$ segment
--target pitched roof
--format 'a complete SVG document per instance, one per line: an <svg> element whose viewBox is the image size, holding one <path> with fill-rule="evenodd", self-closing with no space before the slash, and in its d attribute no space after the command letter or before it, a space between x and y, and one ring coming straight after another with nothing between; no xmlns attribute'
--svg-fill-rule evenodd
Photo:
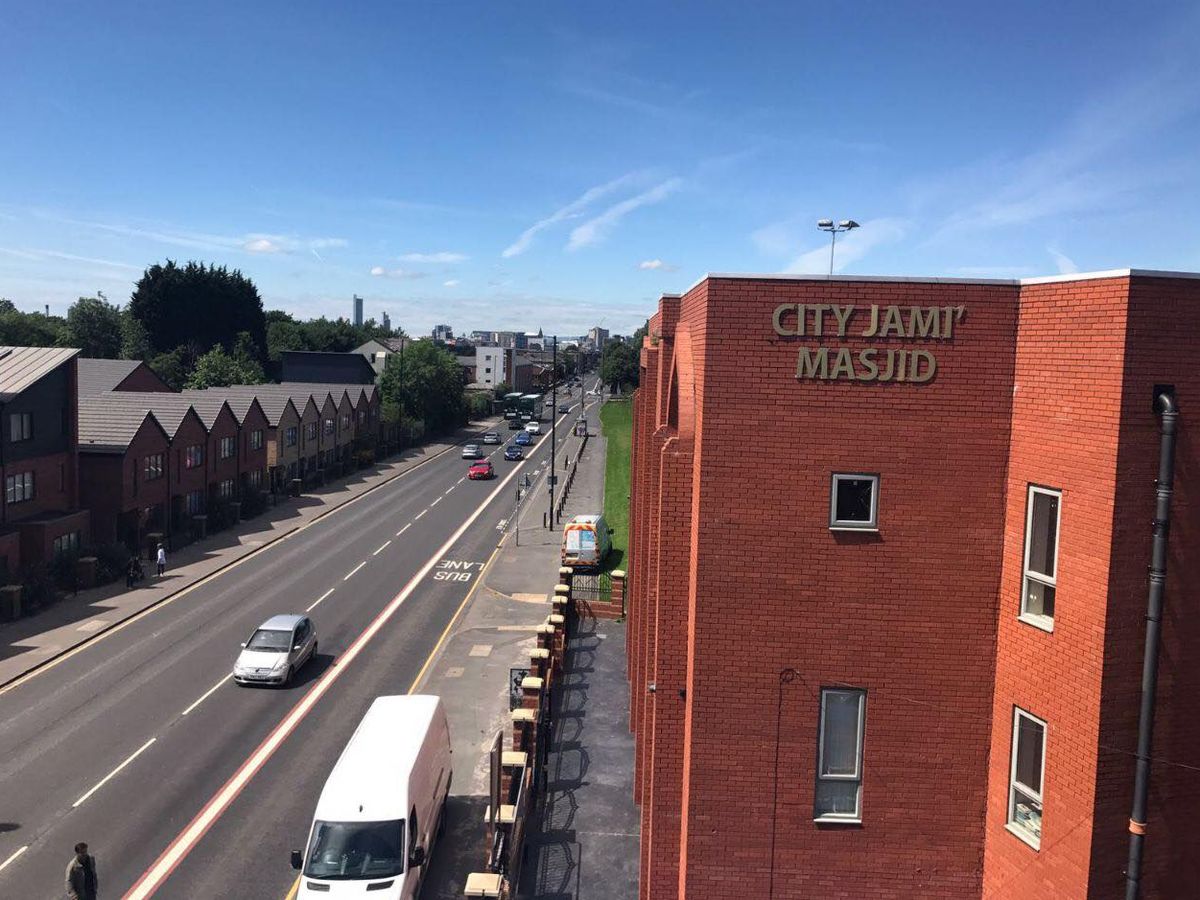
<svg viewBox="0 0 1200 900"><path fill-rule="evenodd" d="M178 394L159 392L130 392L112 391L94 395L86 403L80 404L81 438L79 443L83 444L82 427L85 409L89 415L135 416L139 413L143 419L147 413L153 413L155 418L169 437L173 439L187 415L194 408L188 399Z"/></svg>
<svg viewBox="0 0 1200 900"><path fill-rule="evenodd" d="M151 420L161 429L160 425L153 412L141 408L136 404L122 404L88 403L79 406L79 450L83 453L124 453L147 418Z"/></svg>
<svg viewBox="0 0 1200 900"><path fill-rule="evenodd" d="M138 360L118 360L81 357L78 361L78 389L80 397L91 396L106 391L112 391L142 363Z"/></svg>
<svg viewBox="0 0 1200 900"><path fill-rule="evenodd" d="M185 391L183 395L204 394L217 394L227 399L234 414L242 422L252 403L258 402L271 427L277 427L289 403L296 406L289 394L261 390L265 387L278 387L270 385L238 385L221 388L210 388L203 391ZM297 416L301 414L302 406L297 408Z"/></svg>
<svg viewBox="0 0 1200 900"><path fill-rule="evenodd" d="M7 402L80 353L80 349L48 347L22 347L0 346L0 402Z"/></svg>

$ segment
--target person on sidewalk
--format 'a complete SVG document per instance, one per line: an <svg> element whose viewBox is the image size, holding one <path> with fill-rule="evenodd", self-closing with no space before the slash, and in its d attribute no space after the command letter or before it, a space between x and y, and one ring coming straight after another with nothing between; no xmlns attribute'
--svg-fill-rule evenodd
<svg viewBox="0 0 1200 900"><path fill-rule="evenodd" d="M157 556L156 560L157 572L157 576L160 577L164 576L166 561L166 557L165 550L162 544L159 544L157 548Z"/></svg>
<svg viewBox="0 0 1200 900"><path fill-rule="evenodd" d="M138 579L138 573L139 565L136 555L131 556L126 568L126 580L127 590L132 589L135 585Z"/></svg>
<svg viewBox="0 0 1200 900"><path fill-rule="evenodd" d="M88 855L88 846L84 841L75 845L75 854L68 864L66 871L66 887L67 895L70 900L96 900L98 893L98 880L94 856Z"/></svg>

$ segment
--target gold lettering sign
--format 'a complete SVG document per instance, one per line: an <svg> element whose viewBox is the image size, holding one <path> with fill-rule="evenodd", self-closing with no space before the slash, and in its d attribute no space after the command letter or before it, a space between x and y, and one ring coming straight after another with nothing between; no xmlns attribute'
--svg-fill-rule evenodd
<svg viewBox="0 0 1200 900"><path fill-rule="evenodd" d="M860 309L852 304L789 304L778 305L771 316L774 333L786 337L848 337L944 341L953 339L955 326L965 318L966 306L930 306L873 305L862 308L864 315L856 316ZM805 346L799 348L795 376L801 380L927 383L937 373L937 361L932 351L921 349L868 347L855 351L847 347Z"/></svg>

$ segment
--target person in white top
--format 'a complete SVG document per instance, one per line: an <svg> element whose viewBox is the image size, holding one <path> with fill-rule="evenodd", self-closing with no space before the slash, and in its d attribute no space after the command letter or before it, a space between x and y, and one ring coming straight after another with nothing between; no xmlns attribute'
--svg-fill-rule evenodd
<svg viewBox="0 0 1200 900"><path fill-rule="evenodd" d="M165 550L162 544L159 544L157 550L157 557L156 561L157 567L157 576L162 577L165 571L166 557Z"/></svg>

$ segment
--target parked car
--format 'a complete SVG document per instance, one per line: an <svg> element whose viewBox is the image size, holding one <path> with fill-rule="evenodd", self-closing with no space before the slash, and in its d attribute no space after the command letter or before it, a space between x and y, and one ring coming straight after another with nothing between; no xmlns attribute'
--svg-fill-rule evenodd
<svg viewBox="0 0 1200 900"><path fill-rule="evenodd" d="M523 431L518 434L514 440L514 444L521 446L528 446L533 443L532 436L528 431Z"/></svg>
<svg viewBox="0 0 1200 900"><path fill-rule="evenodd" d="M568 414L570 411L570 406L565 404L559 404L557 411L560 414Z"/></svg>
<svg viewBox="0 0 1200 900"><path fill-rule="evenodd" d="M561 550L561 565L585 569L592 569L600 567L611 548L611 536L613 532L602 515L582 515L576 517L564 527Z"/></svg>
<svg viewBox="0 0 1200 900"><path fill-rule="evenodd" d="M472 443L464 446L462 453L462 459L480 459L483 455L478 445Z"/></svg>
<svg viewBox="0 0 1200 900"><path fill-rule="evenodd" d="M305 851L291 851L291 865L303 874L298 880L298 900L333 897L363 897L367 891L380 900L410 900L417 897L436 841L444 832L446 806L452 780L452 751L447 719L441 699L430 694L376 697L331 770L317 802Z"/></svg>
<svg viewBox="0 0 1200 900"><path fill-rule="evenodd" d="M469 468L468 473L469 480L481 480L493 478L495 474L491 460L484 459L473 463Z"/></svg>
<svg viewBox="0 0 1200 900"><path fill-rule="evenodd" d="M315 628L309 618L299 615L277 615L264 622L242 646L242 650L235 663L233 671L234 681L240 684L289 684L298 669L316 655L318 644Z"/></svg>
<svg viewBox="0 0 1200 900"><path fill-rule="evenodd" d="M495 432L488 432L484 434L482 441L484 445L497 445L501 443L499 434Z"/></svg>
<svg viewBox="0 0 1200 900"><path fill-rule="evenodd" d="M523 452L518 446L510 445L504 450L504 459L510 461L518 461L524 458Z"/></svg>
<svg viewBox="0 0 1200 900"><path fill-rule="evenodd" d="M540 423L532 421L525 425L525 431L532 435L540 435L541 433Z"/></svg>

